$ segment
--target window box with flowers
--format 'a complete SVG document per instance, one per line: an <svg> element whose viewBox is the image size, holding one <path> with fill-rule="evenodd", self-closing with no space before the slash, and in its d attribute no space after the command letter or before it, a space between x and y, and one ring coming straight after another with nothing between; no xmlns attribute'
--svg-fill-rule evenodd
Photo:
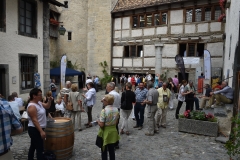
<svg viewBox="0 0 240 160"><path fill-rule="evenodd" d="M58 26L59 24L60 23L56 20L52 18L50 20L50 24L53 25Z"/></svg>
<svg viewBox="0 0 240 160"><path fill-rule="evenodd" d="M178 131L183 132L198 134L217 137L218 133L218 123L216 117L209 113L210 114L205 114L204 112L200 111L193 111L187 110L189 111L185 111L183 115L179 115L178 127Z"/></svg>

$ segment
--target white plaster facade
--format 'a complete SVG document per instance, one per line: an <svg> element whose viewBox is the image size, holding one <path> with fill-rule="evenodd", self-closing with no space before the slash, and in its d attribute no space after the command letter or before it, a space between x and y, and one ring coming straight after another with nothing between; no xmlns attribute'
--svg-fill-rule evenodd
<svg viewBox="0 0 240 160"><path fill-rule="evenodd" d="M40 74L41 78L41 83L43 86L43 74L44 76L43 69L43 6L41 2L37 0L37 37L35 38L24 36L18 34L18 24L19 20L18 9L18 0L6 0L6 32L0 32L0 66L6 66L6 70L5 77L6 83L4 87L6 87L6 91L4 96L7 97L13 92L17 92L20 97L26 100L29 95L29 90L22 90L21 85L22 82L20 76L21 76L20 69L20 54L35 56L37 57L37 69ZM14 77L16 77L16 84L13 80Z"/></svg>
<svg viewBox="0 0 240 160"><path fill-rule="evenodd" d="M226 29L225 27L226 37L225 47L224 58L224 67L223 74L225 79L228 76L232 78L229 78L229 86L230 86L234 87L232 75L233 76L235 77L237 73L234 73L233 74L235 65L240 65L236 63L234 63L236 56L235 58L236 47L238 46L239 36L239 27L240 9L240 1L236 0L231 0L230 8L227 8L226 11ZM228 74L229 71L229 76Z"/></svg>
<svg viewBox="0 0 240 160"><path fill-rule="evenodd" d="M162 72L168 71L167 75L172 77L179 72L176 66L175 57L179 52L180 43L200 43L204 44L204 49L209 50L212 57L212 67L218 67L222 68L224 41L221 39L224 32L224 24L216 20L187 23L185 21L185 9L181 5L176 3L173 9L169 9L167 19L168 23L163 25L147 27L132 28L132 14L128 12L114 13L113 41L112 58L113 62L119 61L121 54L123 62L121 67L113 65L113 72L118 74L123 73L134 73L145 74L147 69L147 71L154 74L155 68L155 43L164 43L162 51ZM189 79L196 80L196 77L200 76L201 72L197 72L197 70L203 71L203 57L199 57L199 64L193 64L185 65L186 69L186 73L189 73ZM130 46L133 45L143 45L143 53L142 57L124 57L124 46ZM135 9L133 13L141 15L145 13L143 9ZM208 1L197 2L197 5L208 4ZM193 6L193 1L186 4L186 7ZM146 13L149 9L151 12L151 7L148 7ZM216 0L211 3L218 3L218 1ZM127 31L127 34L123 33ZM159 9L161 10L162 5ZM121 51L118 49L121 48Z"/></svg>

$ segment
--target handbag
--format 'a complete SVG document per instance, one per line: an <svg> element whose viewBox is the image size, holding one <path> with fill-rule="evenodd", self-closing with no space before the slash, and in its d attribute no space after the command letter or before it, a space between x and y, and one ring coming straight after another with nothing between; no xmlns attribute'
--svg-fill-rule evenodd
<svg viewBox="0 0 240 160"><path fill-rule="evenodd" d="M67 110L72 111L73 109L73 103L71 101L71 97L70 99L71 95L71 91L69 94L68 100L69 100L66 107Z"/></svg>
<svg viewBox="0 0 240 160"><path fill-rule="evenodd" d="M73 104L70 100L67 104L67 105L66 109L72 111L73 109Z"/></svg>
<svg viewBox="0 0 240 160"><path fill-rule="evenodd" d="M121 109L126 109L126 104L127 106L126 102L127 100L126 97L126 90L125 93L125 99L121 104Z"/></svg>
<svg viewBox="0 0 240 160"><path fill-rule="evenodd" d="M27 111L24 111L22 115L22 118L28 119L28 115Z"/></svg>
<svg viewBox="0 0 240 160"><path fill-rule="evenodd" d="M103 127L102 131L103 129L102 134L101 136L97 135L96 142L95 141L96 146L98 146L100 148L104 147L103 146L103 137L102 139L103 135L104 129ZM105 113L105 108L104 111Z"/></svg>

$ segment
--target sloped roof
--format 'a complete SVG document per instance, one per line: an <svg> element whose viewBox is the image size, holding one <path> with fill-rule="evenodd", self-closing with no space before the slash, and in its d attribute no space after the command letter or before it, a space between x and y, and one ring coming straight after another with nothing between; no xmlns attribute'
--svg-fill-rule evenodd
<svg viewBox="0 0 240 160"><path fill-rule="evenodd" d="M129 10L135 9L148 7L153 6L165 4L167 4L179 2L185 1L187 0L118 0L118 2L117 2L115 7L112 11L113 13L118 12Z"/></svg>

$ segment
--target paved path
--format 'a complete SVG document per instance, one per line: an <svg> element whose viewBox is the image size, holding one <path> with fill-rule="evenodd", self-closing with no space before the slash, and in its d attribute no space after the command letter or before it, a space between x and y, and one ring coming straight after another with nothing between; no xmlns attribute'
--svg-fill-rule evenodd
<svg viewBox="0 0 240 160"><path fill-rule="evenodd" d="M229 159L223 144L216 142L214 137L203 136L178 132L177 121L174 117L175 109L173 110L169 110L167 116L167 129L161 128L160 129L159 133L153 136L149 137L144 135L146 131L146 126L140 131L131 127L135 125L135 121L129 119L130 136L121 135L120 144L120 149L116 151L116 160L185 160L224 160ZM97 126L82 130L81 132L75 130L75 140L73 156L70 160L97 160L101 159L100 149L95 145L95 141L98 130L98 126ZM15 159L20 160L26 160L30 141L28 134L26 133L13 137L14 142L11 148L13 152ZM93 118L97 118L97 116L100 112L102 105L100 101L103 96L105 91L101 91L97 93L97 103L93 110ZM82 115L82 125L87 121L87 116L84 112ZM183 112L186 106L182 106L181 112ZM175 100L175 105L176 107L177 100Z"/></svg>

